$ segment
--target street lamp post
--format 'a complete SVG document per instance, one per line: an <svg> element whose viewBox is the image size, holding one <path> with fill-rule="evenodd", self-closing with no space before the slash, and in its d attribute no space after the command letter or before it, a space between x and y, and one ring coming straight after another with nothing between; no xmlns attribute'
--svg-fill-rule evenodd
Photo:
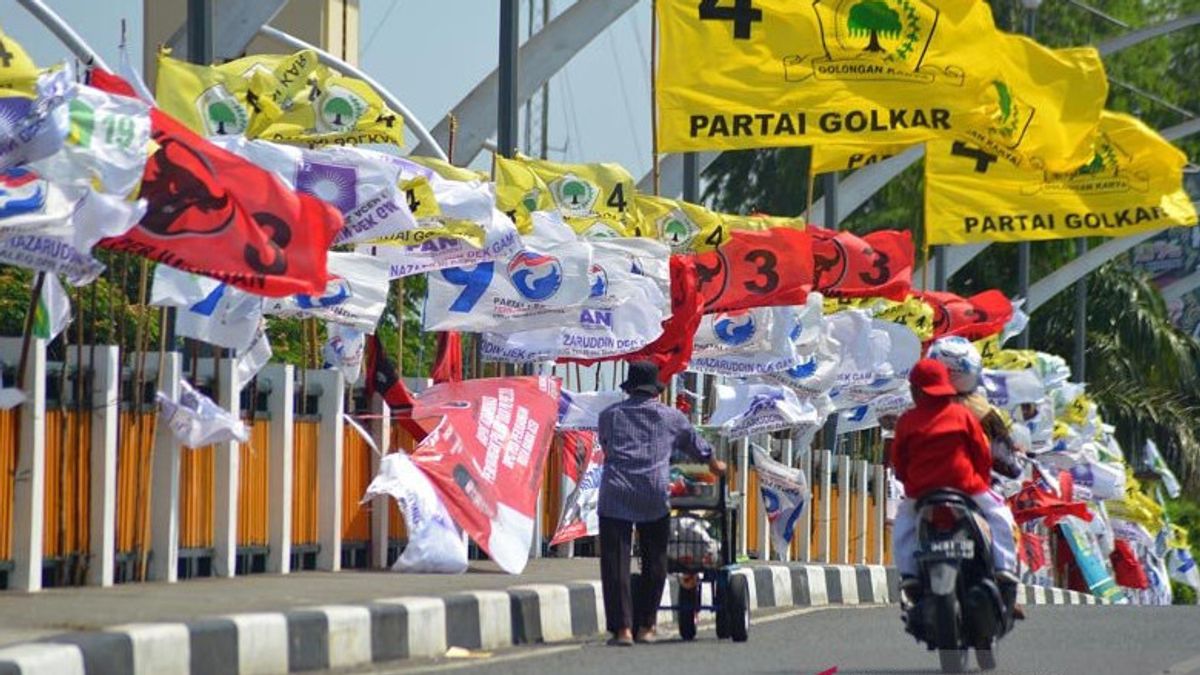
<svg viewBox="0 0 1200 675"><path fill-rule="evenodd" d="M1029 241L1018 243L1018 295L1023 298L1028 297L1030 282L1031 252L1031 245ZM1030 38L1034 37L1036 25L1036 14L1042 0L1021 0L1024 10L1024 34ZM1030 328L1026 327L1018 337L1018 346L1023 349L1028 349Z"/></svg>

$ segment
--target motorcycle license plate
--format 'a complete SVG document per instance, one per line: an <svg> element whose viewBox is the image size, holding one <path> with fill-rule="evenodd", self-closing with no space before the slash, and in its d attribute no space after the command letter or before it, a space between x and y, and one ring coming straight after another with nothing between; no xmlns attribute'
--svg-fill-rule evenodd
<svg viewBox="0 0 1200 675"><path fill-rule="evenodd" d="M929 544L930 552L944 557L962 559L970 559L974 557L974 542L969 540L963 541L955 540L934 541Z"/></svg>

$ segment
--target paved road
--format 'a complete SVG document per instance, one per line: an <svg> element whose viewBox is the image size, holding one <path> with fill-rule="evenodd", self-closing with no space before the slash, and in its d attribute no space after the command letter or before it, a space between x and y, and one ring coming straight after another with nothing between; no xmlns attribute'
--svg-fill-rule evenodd
<svg viewBox="0 0 1200 675"><path fill-rule="evenodd" d="M370 669L359 672L379 674L452 671L465 674L568 673L626 675L638 673L699 675L703 673L774 675L814 675L835 668L838 675L879 673L896 674L936 672L938 659L902 632L896 607L877 608L786 611L756 620L748 643L737 645L715 639L710 628L694 643L669 642L626 649L604 647L601 642L516 649L478 660L468 659ZM1048 607L1032 607L1029 620L1000 645L998 675L1007 673L1037 675L1134 675L1200 673L1200 608Z"/></svg>

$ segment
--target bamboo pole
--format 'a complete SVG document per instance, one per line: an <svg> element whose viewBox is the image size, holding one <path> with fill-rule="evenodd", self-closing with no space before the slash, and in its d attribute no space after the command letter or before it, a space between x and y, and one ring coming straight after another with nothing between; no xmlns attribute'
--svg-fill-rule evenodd
<svg viewBox="0 0 1200 675"><path fill-rule="evenodd" d="M75 396L74 403L76 436L75 451L75 482L74 493L75 539L74 546L76 555L72 566L76 585L82 583L87 558L88 544L83 536L88 500L82 498L86 489L84 466L84 456L88 449L83 432L86 423L90 425L90 412L85 416L84 396L85 368L83 358L83 344L85 340L83 290L78 288L76 300L76 365ZM95 289L93 284L91 299L94 306L95 296ZM89 355L95 357L94 335L93 344Z"/></svg>
<svg viewBox="0 0 1200 675"><path fill-rule="evenodd" d="M149 444L143 473L138 485L145 485L146 503L147 507L140 512L135 510L135 517L140 518L138 538L140 542L139 549L138 579L143 582L147 577L151 518L150 518L153 489L152 477L155 458L155 439L159 417L157 405L151 414ZM166 357L166 309L159 308L158 313L159 327L158 356L155 391L161 391L163 383Z"/></svg>
<svg viewBox="0 0 1200 675"><path fill-rule="evenodd" d="M653 195L660 196L660 181L661 177L659 149L657 90L657 77L658 51L657 47L658 37L657 0L652 0L651 7L651 55L651 98L652 158Z"/></svg>

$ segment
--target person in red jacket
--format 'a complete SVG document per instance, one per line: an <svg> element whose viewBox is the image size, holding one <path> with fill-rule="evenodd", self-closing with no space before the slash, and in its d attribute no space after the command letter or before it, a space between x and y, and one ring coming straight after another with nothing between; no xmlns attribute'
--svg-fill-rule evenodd
<svg viewBox="0 0 1200 675"><path fill-rule="evenodd" d="M988 440L980 423L970 410L954 400L956 393L945 365L933 359L922 359L911 369L910 380L914 407L900 417L896 424L890 460L896 476L904 486L906 495L898 510L893 529L893 555L902 578L916 578L918 571L915 555L917 543L915 502L936 489L951 488L971 495L990 526L992 537L993 557L997 578L1004 585L1017 583L1013 516L1004 500L990 489L992 459Z"/></svg>

